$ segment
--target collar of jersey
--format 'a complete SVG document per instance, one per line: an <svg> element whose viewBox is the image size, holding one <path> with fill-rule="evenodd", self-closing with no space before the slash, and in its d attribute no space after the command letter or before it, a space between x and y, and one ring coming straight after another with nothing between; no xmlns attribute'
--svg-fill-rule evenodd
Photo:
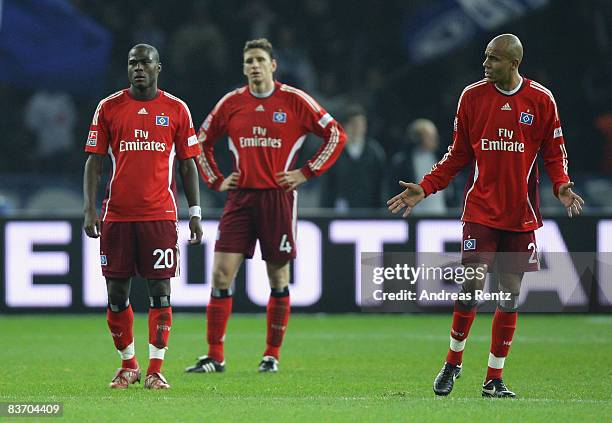
<svg viewBox="0 0 612 423"><path fill-rule="evenodd" d="M495 88L501 93L509 96L514 94L518 92L522 86L524 81L524 79L521 75L521 79L518 85L513 89L508 91L500 89L496 84L494 84Z"/></svg>
<svg viewBox="0 0 612 423"><path fill-rule="evenodd" d="M276 88L276 84L273 84L273 86L271 90L265 93L258 94L253 92L249 89L250 94L254 97L261 99L269 97L272 95Z"/></svg>

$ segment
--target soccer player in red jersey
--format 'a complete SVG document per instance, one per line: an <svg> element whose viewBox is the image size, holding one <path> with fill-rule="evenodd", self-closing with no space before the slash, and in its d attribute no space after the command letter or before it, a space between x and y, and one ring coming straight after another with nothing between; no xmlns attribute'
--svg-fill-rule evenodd
<svg viewBox="0 0 612 423"><path fill-rule="evenodd" d="M482 395L492 397L515 397L502 381L502 373L516 327L518 300L523 273L539 269L534 230L543 225L539 209L537 154L541 154L547 172L553 184L554 194L566 208L569 217L580 214L584 200L572 191L573 184L568 175L567 154L556 104L552 93L541 85L520 75L518 69L523 56L521 41L513 34L503 34L494 38L485 48L484 79L467 86L460 95L454 127L453 142L444 156L418 184L399 181L405 190L388 201L389 210L396 214L405 208L404 217L425 197L445 188L456 174L467 165L474 165L466 187L462 217L463 230L462 263L475 269L474 275L485 276L499 252L496 263L501 291L509 293L510 299L499 300L492 324L492 337L486 377L482 389ZM434 381L434 393L448 396L461 372L462 354L476 311L475 290L483 290L485 277L476 277L461 286L468 300L455 302L450 338L450 346L444 366Z"/></svg>
<svg viewBox="0 0 612 423"><path fill-rule="evenodd" d="M175 157L179 162L179 168L189 206L191 239L190 244L200 243L202 237L198 174L195 160L201 151L197 139L188 107L183 101L156 87L161 67L157 50L151 45L138 44L129 51L127 68L130 87L112 94L100 102L94 113L85 149L89 153L84 172L84 230L90 238L100 237L100 254L102 273L106 279L108 298L107 321L115 345L123 362L110 384L110 388L123 389L140 380L140 369L135 355L133 329L134 316L129 300L131 278L136 272L147 280L150 303L149 316L149 365L144 387L151 389L166 389L171 387L161 373L161 369L172 324L172 311L170 303L170 278L178 275L179 265L176 186L174 177ZM111 159L111 172L100 218L96 211L96 194L105 155Z"/></svg>
<svg viewBox="0 0 612 423"><path fill-rule="evenodd" d="M259 372L277 372L279 355L290 312L289 291L290 261L296 257L296 239L297 187L313 176L319 176L333 164L341 153L346 137L342 127L313 99L303 91L275 81L273 76L277 66L270 42L265 39L247 41L243 51L243 72L248 81L247 85L230 92L221 99L203 122L199 135L203 150L198 163L200 174L209 187L219 191L229 191L219 227L214 256L211 298L206 310L208 353L197 360L196 364L187 368L187 372L220 372L225 370L224 353L225 331L232 307L232 282L244 258L252 258L257 240L266 263L271 292L267 308L267 330L266 347L259 368ZM223 176L215 162L213 152L214 145L223 135L227 135L234 162L234 171L227 177ZM293 169L298 151L308 133L314 133L325 140L316 154L301 169Z"/></svg>

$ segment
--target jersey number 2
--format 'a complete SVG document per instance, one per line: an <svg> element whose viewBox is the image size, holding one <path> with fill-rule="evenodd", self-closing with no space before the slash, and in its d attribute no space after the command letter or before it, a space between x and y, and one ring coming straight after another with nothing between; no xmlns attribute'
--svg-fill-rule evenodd
<svg viewBox="0 0 612 423"><path fill-rule="evenodd" d="M529 263L533 264L534 263L538 263L537 248L535 244L536 243L531 242L528 246L528 249L533 251L532 252L531 255L529 259Z"/></svg>

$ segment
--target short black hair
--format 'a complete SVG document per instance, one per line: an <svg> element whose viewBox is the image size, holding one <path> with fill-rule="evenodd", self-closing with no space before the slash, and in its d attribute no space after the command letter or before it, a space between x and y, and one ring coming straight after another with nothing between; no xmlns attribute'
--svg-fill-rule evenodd
<svg viewBox="0 0 612 423"><path fill-rule="evenodd" d="M157 61L158 62L160 62L160 58L158 50L153 46L148 44L142 43L133 46L130 50L130 53L132 50L139 49L146 49L152 52L153 56L153 59Z"/></svg>

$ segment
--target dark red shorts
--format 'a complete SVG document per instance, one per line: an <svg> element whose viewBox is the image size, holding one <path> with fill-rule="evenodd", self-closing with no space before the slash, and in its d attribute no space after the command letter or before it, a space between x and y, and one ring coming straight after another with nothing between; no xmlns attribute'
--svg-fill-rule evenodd
<svg viewBox="0 0 612 423"><path fill-rule="evenodd" d="M219 225L219 230L215 247L215 251L222 252L243 253L246 258L252 258L254 253L257 240L259 240L262 258L269 261L287 261L296 258L296 248L295 244L297 216L297 191L287 192L280 190L238 190L229 192L222 216Z"/></svg>
<svg viewBox="0 0 612 423"><path fill-rule="evenodd" d="M539 270L539 264L535 234L535 231L525 232L516 232L501 230L470 222L463 222L462 264L487 264L491 270L497 270L504 273L517 273L530 272Z"/></svg>
<svg viewBox="0 0 612 423"><path fill-rule="evenodd" d="M165 279L177 276L179 271L178 230L176 221L144 221L140 222L103 222L101 227L100 248L100 253L102 273L105 277L116 278L126 278L138 274L147 279Z"/></svg>

